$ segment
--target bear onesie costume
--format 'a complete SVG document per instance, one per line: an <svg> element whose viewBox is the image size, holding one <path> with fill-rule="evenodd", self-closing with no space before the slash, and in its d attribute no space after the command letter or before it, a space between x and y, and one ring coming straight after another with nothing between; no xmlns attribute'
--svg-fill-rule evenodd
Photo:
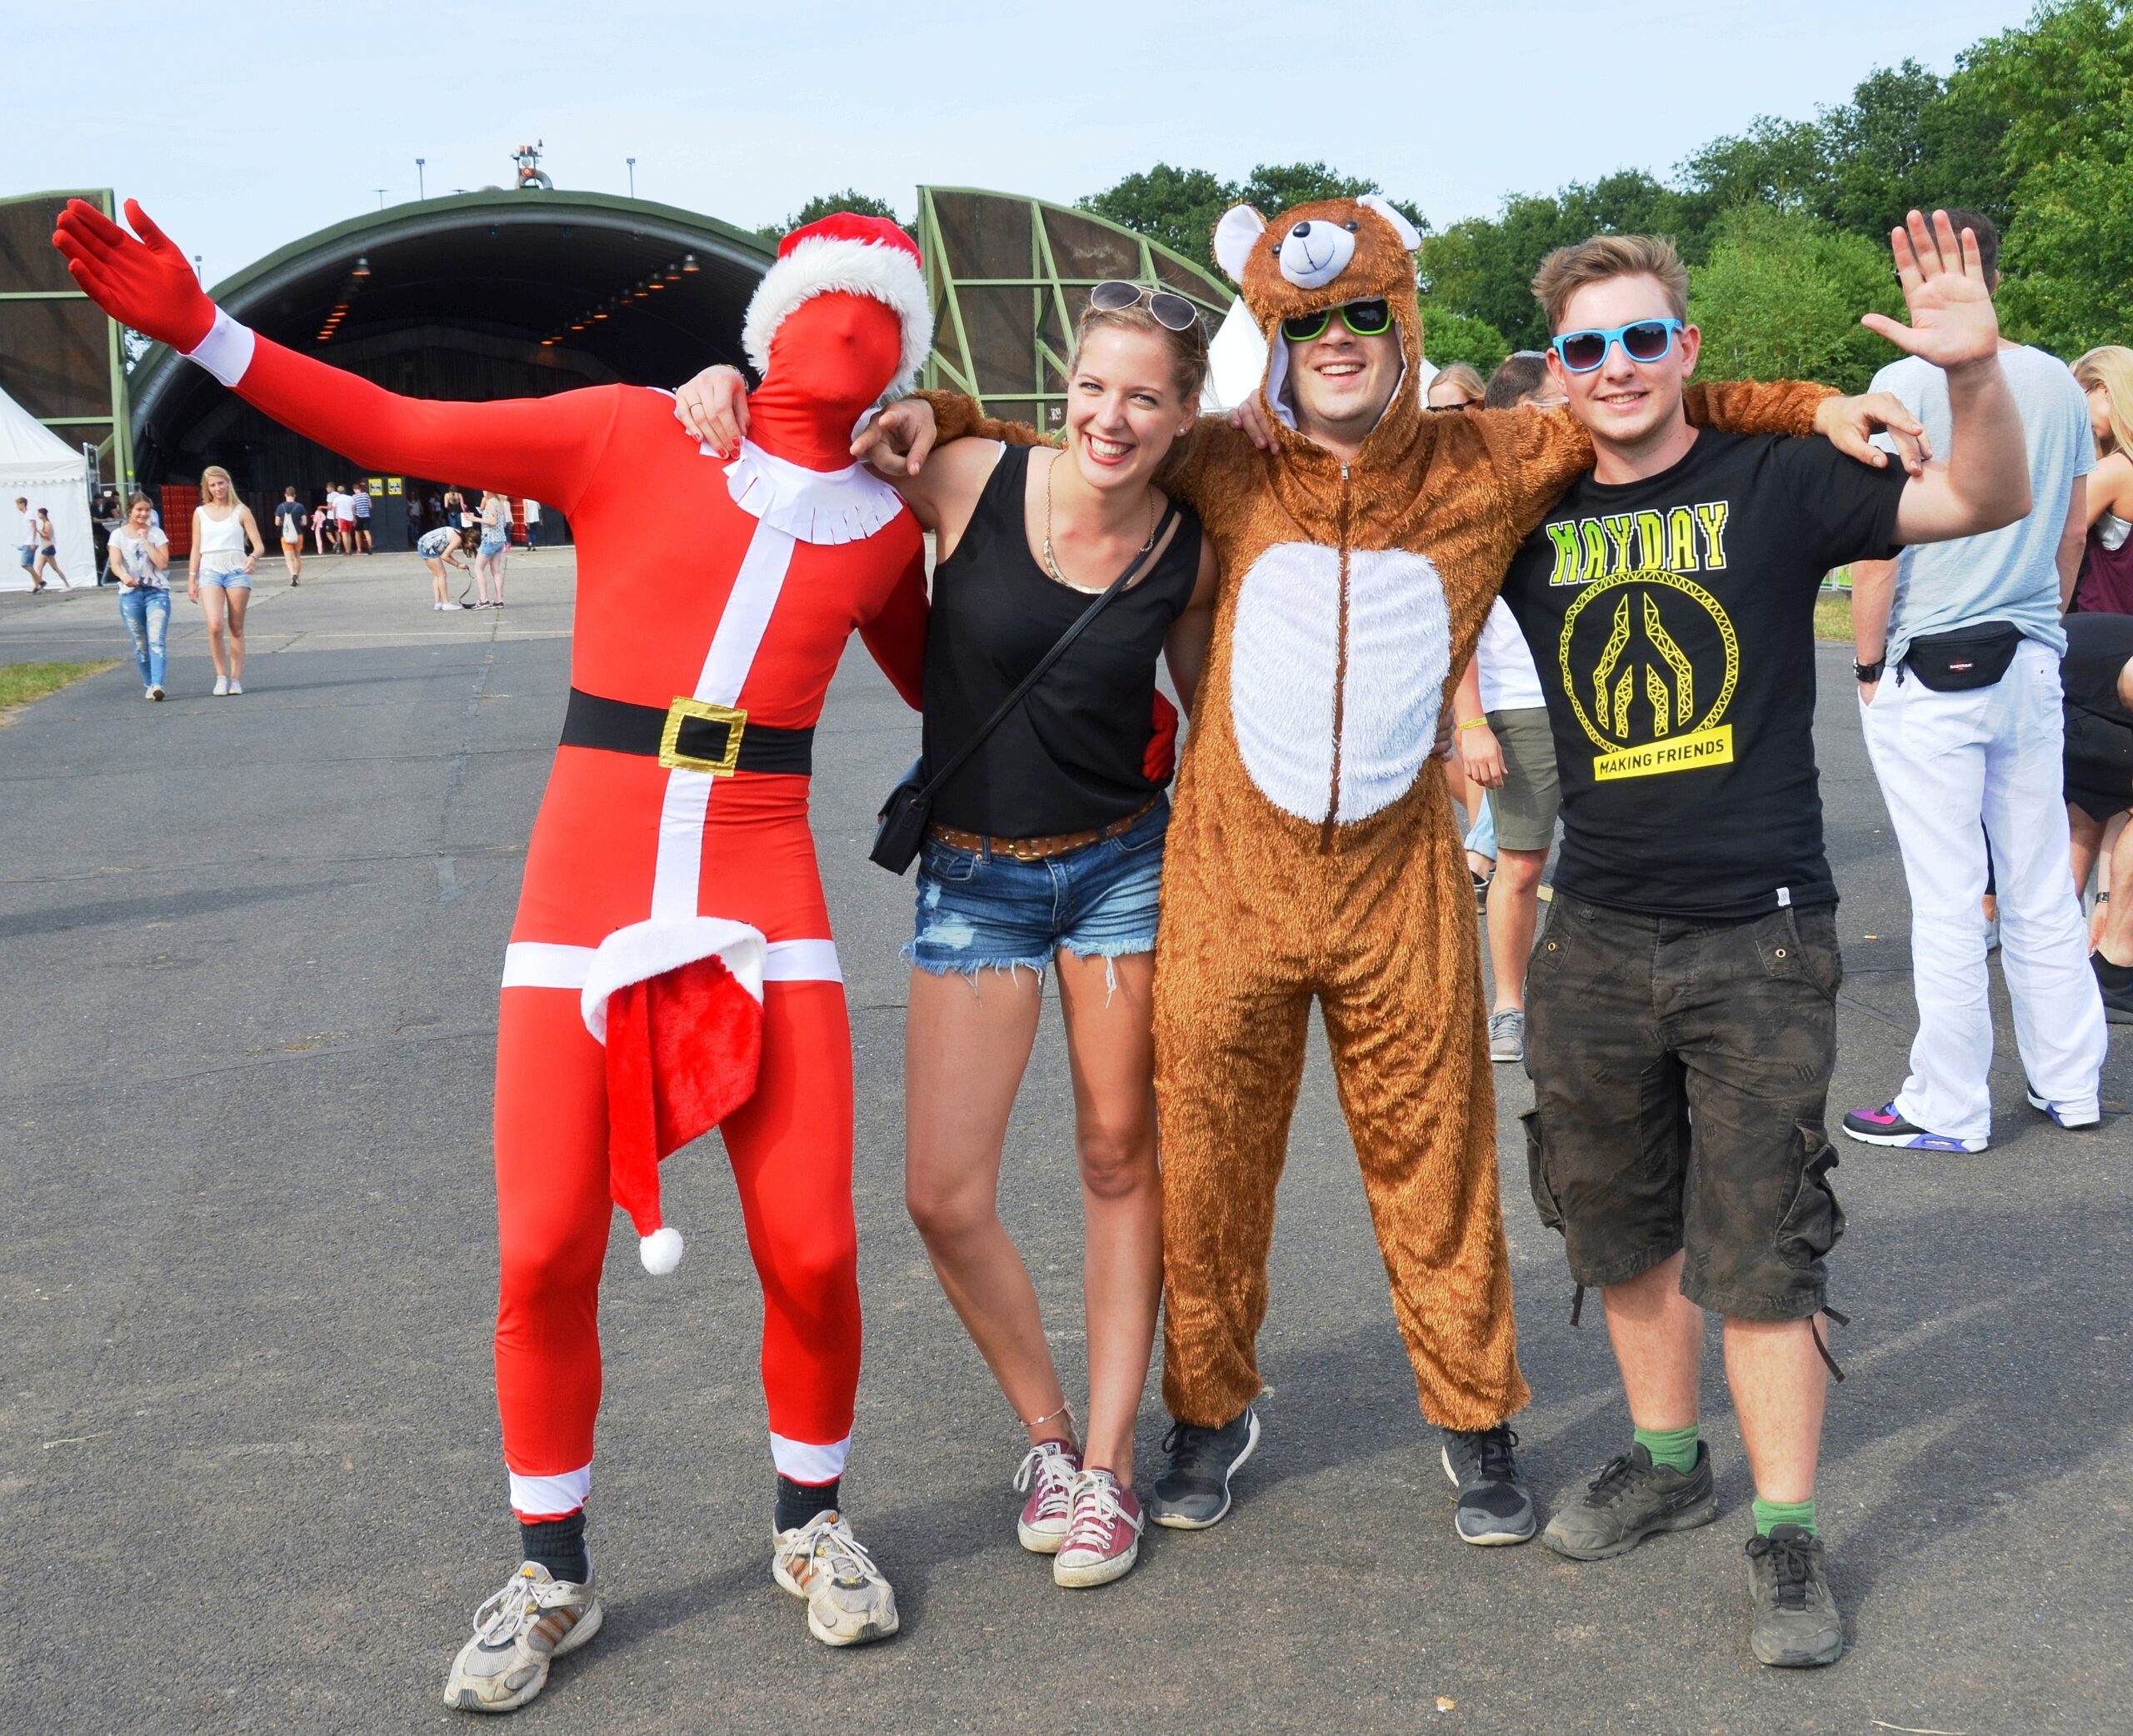
<svg viewBox="0 0 2133 1736"><path fill-rule="evenodd" d="M1441 1429L1487 1430L1523 1406L1497 1172L1496 1126L1471 887L1443 778L1429 774L1439 716L1519 546L1595 456L1588 436L1566 411L1427 414L1414 383L1422 357L1413 254L1420 237L1395 208L1376 196L1303 204L1267 224L1246 206L1224 216L1215 248L1270 347L1261 401L1279 444L1269 453L1222 421L1202 422L1165 485L1197 509L1221 561L1214 630L1181 761L1165 859L1154 1007L1166 1292L1164 1399L1178 1422L1216 1429L1236 1419L1261 1389L1255 1342L1266 1311L1274 1207L1315 996L1321 1005L1336 1080L1424 1414ZM1376 297L1391 302L1406 375L1351 463L1297 432L1285 402L1284 319ZM1744 385L1688 389L1690 419L1741 432L1810 433L1826 387ZM1031 443L1035 431L977 417L969 399L929 393L942 440L969 434Z"/></svg>

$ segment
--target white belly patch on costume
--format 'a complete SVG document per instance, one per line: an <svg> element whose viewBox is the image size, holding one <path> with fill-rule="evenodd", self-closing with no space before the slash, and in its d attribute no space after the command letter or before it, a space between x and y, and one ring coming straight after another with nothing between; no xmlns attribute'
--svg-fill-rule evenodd
<svg viewBox="0 0 2133 1736"><path fill-rule="evenodd" d="M1282 810L1315 824L1326 818L1333 771L1333 721L1339 650L1339 551L1324 544L1276 544L1260 556L1241 581L1235 608L1231 679L1232 721L1244 766L1261 792ZM1441 578L1430 560L1408 551L1355 551L1349 552L1349 631L1343 697L1338 821L1352 822L1387 806L1411 787L1432 746L1450 655L1448 608Z"/></svg>

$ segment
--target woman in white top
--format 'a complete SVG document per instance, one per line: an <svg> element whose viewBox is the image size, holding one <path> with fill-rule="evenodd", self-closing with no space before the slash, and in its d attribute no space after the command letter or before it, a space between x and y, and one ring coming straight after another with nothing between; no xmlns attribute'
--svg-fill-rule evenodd
<svg viewBox="0 0 2133 1736"><path fill-rule="evenodd" d="M477 607L503 607L504 565L512 515L507 496L485 490L480 517L480 538L473 565L478 598ZM489 584L493 583L493 601L489 597Z"/></svg>
<svg viewBox="0 0 2133 1736"><path fill-rule="evenodd" d="M169 605L167 572L169 557L167 536L153 521L153 508L145 495L132 496L124 522L111 536L107 559L110 571L120 586L118 599L122 616L128 630L147 699L160 702L165 696L164 677Z"/></svg>
<svg viewBox="0 0 2133 1736"><path fill-rule="evenodd" d="M71 582L58 564L56 556L56 530L47 507L39 506L36 511L33 520L37 537L35 561L32 575L37 589L43 588L43 575L47 568L60 580L62 588L71 590Z"/></svg>
<svg viewBox="0 0 2133 1736"><path fill-rule="evenodd" d="M250 509L239 500L228 472L217 465L203 471L201 484L202 503L195 508L188 573L188 600L202 605L207 616L210 651L217 677L213 691L217 696L240 694L245 649L244 623L252 588L254 561L266 549Z"/></svg>

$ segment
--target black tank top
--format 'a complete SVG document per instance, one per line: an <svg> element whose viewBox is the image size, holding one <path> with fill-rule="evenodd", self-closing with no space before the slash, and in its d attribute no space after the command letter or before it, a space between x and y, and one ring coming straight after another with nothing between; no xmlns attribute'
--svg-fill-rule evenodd
<svg viewBox="0 0 2133 1736"><path fill-rule="evenodd" d="M1156 563L1111 602L935 796L931 818L942 826L1002 837L1039 837L1099 827L1136 813L1159 789L1142 771L1151 725L1157 658L1169 629L1191 598L1200 562L1201 529L1196 514L1181 505L1177 530ZM1087 606L1092 596L1050 579L1030 553L1024 506L1031 448L1008 446L991 474L961 541L934 572L924 675L923 742L927 763L940 766L972 736Z"/></svg>

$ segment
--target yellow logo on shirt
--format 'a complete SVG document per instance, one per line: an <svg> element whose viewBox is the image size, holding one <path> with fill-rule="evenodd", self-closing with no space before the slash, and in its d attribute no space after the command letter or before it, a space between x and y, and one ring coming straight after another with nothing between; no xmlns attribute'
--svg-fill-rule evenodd
<svg viewBox="0 0 2133 1736"><path fill-rule="evenodd" d="M1740 666L1739 641L1729 617L1710 591L1678 573L1656 565L1617 570L1588 581L1565 612L1558 658L1563 687L1582 729L1596 748L1592 774L1597 781L1666 774L1733 761L1733 727L1722 721L1737 686Z"/></svg>

